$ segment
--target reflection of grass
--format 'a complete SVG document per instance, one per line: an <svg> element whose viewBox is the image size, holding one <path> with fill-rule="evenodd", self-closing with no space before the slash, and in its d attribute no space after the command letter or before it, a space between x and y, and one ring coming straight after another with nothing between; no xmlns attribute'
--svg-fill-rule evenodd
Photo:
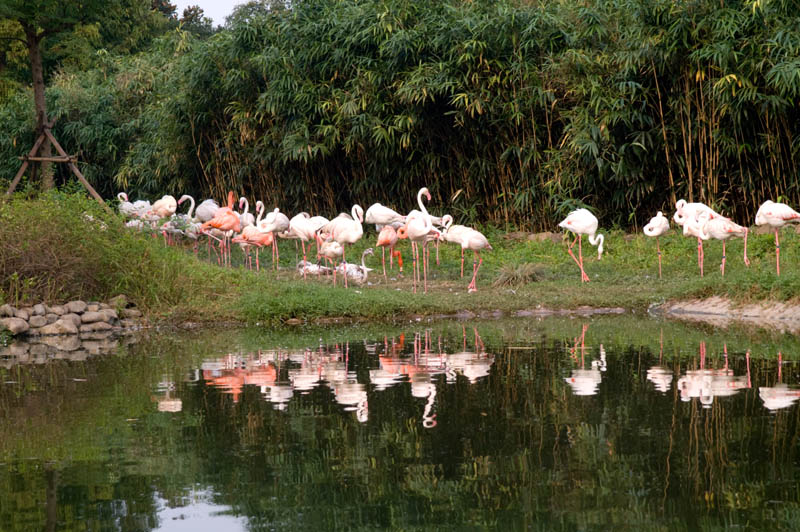
<svg viewBox="0 0 800 532"><path fill-rule="evenodd" d="M744 302L758 300L793 300L800 291L800 256L795 236L785 231L782 276L774 273L774 245L771 235L752 235L748 246L752 265L748 270L741 262L741 241L730 242L726 277L720 275L721 246L715 242L706 243L706 276L701 280L696 264L696 243L675 233L661 238L664 264L662 281L658 279L654 241L643 236L627 237L617 230L608 234L603 259L598 261L595 248L587 245L584 250L585 267L592 281L581 285L577 268L566 252L566 243L506 240L498 230L485 230L495 250L483 254L484 261L478 276L478 293L465 293L472 267L467 253L464 279L460 277L460 247L441 244L439 265L435 265L435 249L430 245L429 295L411 293L411 262L406 241L399 245L407 260L404 277L394 270L387 281L381 276L378 256L368 259L374 270L368 286L332 287L329 279L303 281L294 271L294 242L279 239L282 261L278 273L270 269L269 251L262 253L265 269L258 273L241 269L242 251L234 245L234 269L219 268L201 243L199 260L187 249L165 248L161 239L134 234L121 228L121 220L103 213L93 202L73 196L55 194L39 200L17 200L0 208L0 217L5 220L0 235L7 241L25 244L4 247L0 259L0 272L8 282L0 285L0 300L28 303L44 298L54 303L68 298L101 299L123 292L154 318L175 321L277 323L294 317L302 320L345 316L353 318L378 319L412 315L500 310L509 311L539 307L572 308L583 305L643 310L653 303L682 298L722 295ZM349 257L360 257L362 250L374 244L375 235L369 227L364 238L347 252ZM91 213L96 222L87 221L83 213Z"/></svg>

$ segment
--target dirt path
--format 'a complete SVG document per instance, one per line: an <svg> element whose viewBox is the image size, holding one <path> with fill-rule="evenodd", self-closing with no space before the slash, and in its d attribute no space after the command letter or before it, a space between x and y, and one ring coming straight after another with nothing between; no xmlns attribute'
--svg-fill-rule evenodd
<svg viewBox="0 0 800 532"><path fill-rule="evenodd" d="M800 332L800 305L776 302L763 302L752 304L738 305L725 298L715 296L706 299L672 302L666 303L650 309L651 313L688 321L701 322L721 327L726 327L735 322L754 325L760 327L785 332L796 333Z"/></svg>

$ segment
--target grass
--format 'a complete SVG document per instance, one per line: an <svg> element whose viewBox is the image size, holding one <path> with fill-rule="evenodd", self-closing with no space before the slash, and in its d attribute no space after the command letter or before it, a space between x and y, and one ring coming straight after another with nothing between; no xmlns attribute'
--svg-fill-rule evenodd
<svg viewBox="0 0 800 532"><path fill-rule="evenodd" d="M335 317L358 319L388 319L407 316L499 311L508 312L532 308L619 307L638 310L669 300L722 295L739 302L796 300L800 291L800 254L795 233L787 229L783 233L782 276L775 275L773 235L753 235L747 245L752 265L746 269L741 259L742 241L729 242L726 276L720 276L721 243L706 242L705 277L700 279L696 262L696 243L674 232L660 239L663 253L663 279L658 279L655 242L643 235L629 236L620 231L608 232L603 260L597 260L595 248L585 245L585 269L593 281L581 285L577 267L566 252L566 238L560 242L506 239L498 229L487 228L485 232L495 250L483 254L484 261L478 275L478 293L465 292L472 269L468 255L463 280L460 276L460 248L442 243L439 250L440 265L435 264L435 249L431 249L428 295L411 293L411 257L405 256L405 275L399 276L395 269L385 281L377 253L367 261L373 269L367 286L333 287L329 279L310 277L306 282L293 270L295 243L280 239L281 270L271 271L268 252L263 254L265 268L257 273L242 269L242 252L234 246L234 268L220 268L201 244L198 258L189 247L165 247L161 238L153 238L125 229L119 216L110 215L80 195L55 192L35 199L18 198L0 206L0 301L19 305L45 301L53 304L75 298L102 300L123 292L155 321L169 321L277 323L292 319L304 321ZM351 260L376 241L371 226L363 239L347 252ZM399 247L408 256L408 243Z"/></svg>

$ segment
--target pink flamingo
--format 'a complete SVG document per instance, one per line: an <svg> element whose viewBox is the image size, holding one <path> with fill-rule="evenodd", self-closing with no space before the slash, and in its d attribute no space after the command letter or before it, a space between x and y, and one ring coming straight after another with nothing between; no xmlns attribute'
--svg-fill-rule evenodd
<svg viewBox="0 0 800 532"><path fill-rule="evenodd" d="M574 241L569 245L568 252L572 258L579 266L581 273L581 278L582 282L589 282L590 280L584 269L583 264L581 245L582 241L582 235L588 235L590 244L598 247L598 260L601 259L603 251L604 235L597 234L598 224L597 218L586 209L582 208L571 212L563 221L559 223L559 227L569 230L577 236ZM572 250L577 240L579 247L579 255L580 259L576 258Z"/></svg>
<svg viewBox="0 0 800 532"><path fill-rule="evenodd" d="M483 234L474 229L470 229L461 235L462 254L464 249L470 249L474 251L473 270L473 276L468 288L468 292L477 292L476 283L477 273L482 263L482 258L479 252L484 249L493 250L487 239Z"/></svg>
<svg viewBox="0 0 800 532"><path fill-rule="evenodd" d="M384 225L378 236L377 244L375 245L382 247L382 262L384 278L386 278L385 261L385 251L388 246L390 253L390 269L393 264L393 257L396 255L398 259L399 268L401 273L403 266L402 255L399 250L395 251L395 246L399 238L395 229L392 225Z"/></svg>
<svg viewBox="0 0 800 532"><path fill-rule="evenodd" d="M720 216L709 219L707 219L707 213L700 216L706 219L705 226L707 232L710 237L722 241L723 248L722 261L720 266L723 277L725 273L726 255L726 240L734 236L738 236L744 238L744 262L747 267L751 264L747 256L747 244L748 228L739 225L727 218Z"/></svg>
<svg viewBox="0 0 800 532"><path fill-rule="evenodd" d="M339 217L320 229L320 231L329 232L332 238L342 246L342 260L346 263L346 245L351 245L358 241L363 235L363 228L362 224L364 217L364 212L362 207L356 204L351 209L352 218L343 217ZM348 288L347 278L345 275L345 287Z"/></svg>

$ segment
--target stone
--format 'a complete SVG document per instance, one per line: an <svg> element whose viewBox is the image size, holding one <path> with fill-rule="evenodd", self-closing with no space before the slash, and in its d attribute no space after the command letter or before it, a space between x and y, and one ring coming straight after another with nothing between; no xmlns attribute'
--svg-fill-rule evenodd
<svg viewBox="0 0 800 532"><path fill-rule="evenodd" d="M42 316L46 314L46 310L44 305L42 304L37 304L33 306L33 315L40 316Z"/></svg>
<svg viewBox="0 0 800 532"><path fill-rule="evenodd" d="M89 303L91 304L87 304L86 311L87 312L96 312L100 310L100 305L97 303Z"/></svg>
<svg viewBox="0 0 800 532"><path fill-rule="evenodd" d="M86 312L82 314L80 318L82 323L90 323L97 322L106 321L106 314L96 311L87 310Z"/></svg>
<svg viewBox="0 0 800 532"><path fill-rule="evenodd" d="M109 299L108 303L112 308L117 309L122 309L128 307L128 300L126 296L121 294Z"/></svg>
<svg viewBox="0 0 800 532"><path fill-rule="evenodd" d="M104 310L113 308L109 305L109 304L100 302L99 306L101 311Z"/></svg>
<svg viewBox="0 0 800 532"><path fill-rule="evenodd" d="M80 332L91 332L104 331L112 329L112 327L110 324L103 321L96 321L98 322L85 323L80 326Z"/></svg>
<svg viewBox="0 0 800 532"><path fill-rule="evenodd" d="M119 318L116 310L109 308L104 309L100 309L99 313L105 315L105 319L103 321L110 323L116 322Z"/></svg>
<svg viewBox="0 0 800 532"><path fill-rule="evenodd" d="M66 319L70 321L74 324L76 328L80 326L82 322L80 316L76 314L72 313L70 313L62 316L60 319Z"/></svg>
<svg viewBox="0 0 800 532"><path fill-rule="evenodd" d="M11 344L7 347L7 351L11 356L18 357L25 356L28 352L30 345L28 342L17 342Z"/></svg>
<svg viewBox="0 0 800 532"><path fill-rule="evenodd" d="M131 329L139 327L140 324L136 321L132 319L128 318L123 318L120 322L120 326L124 328L125 329Z"/></svg>
<svg viewBox="0 0 800 532"><path fill-rule="evenodd" d="M126 309L122 309L120 314L124 318L138 318L142 316L142 312L136 309L132 308L124 308Z"/></svg>
<svg viewBox="0 0 800 532"><path fill-rule="evenodd" d="M57 306L50 307L50 311L55 314L59 316L62 316L67 313L67 311L65 307L61 305L57 305Z"/></svg>
<svg viewBox="0 0 800 532"><path fill-rule="evenodd" d="M84 361L89 357L89 353L86 350L81 349L70 352L67 359L71 361Z"/></svg>
<svg viewBox="0 0 800 532"><path fill-rule="evenodd" d="M32 344L29 351L31 356L35 359L34 362L39 363L45 362L47 358L47 355L51 348L49 346L42 344Z"/></svg>
<svg viewBox="0 0 800 532"><path fill-rule="evenodd" d="M45 316L46 321L47 319L47 324L53 323L58 320L60 316L58 314L52 313L47 313Z"/></svg>
<svg viewBox="0 0 800 532"><path fill-rule="evenodd" d="M84 301L78 300L68 302L65 306L66 310L70 313L80 314L84 312L88 306Z"/></svg>
<svg viewBox="0 0 800 532"><path fill-rule="evenodd" d="M13 307L9 304L5 304L1 306L0 307L0 317L14 317L16 313L16 308Z"/></svg>
<svg viewBox="0 0 800 532"><path fill-rule="evenodd" d="M72 320L66 317L63 317L53 323L37 329L38 333L42 335L78 334L78 328Z"/></svg>
<svg viewBox="0 0 800 532"><path fill-rule="evenodd" d="M12 335L16 335L24 333L28 331L30 327L27 321L18 317L9 317L0 319L0 330L4 329L9 331Z"/></svg>
<svg viewBox="0 0 800 532"><path fill-rule="evenodd" d="M62 336L43 336L39 341L44 344L48 345L58 350L67 352L76 350L81 347L81 341L77 335L64 335Z"/></svg>
<svg viewBox="0 0 800 532"><path fill-rule="evenodd" d="M82 342L87 341L101 341L109 339L114 334L114 330L108 330L104 331L88 332L83 332L79 335Z"/></svg>
<svg viewBox="0 0 800 532"><path fill-rule="evenodd" d="M30 313L28 312L24 309L18 309L15 314L15 317L21 319L26 320L30 317Z"/></svg>
<svg viewBox="0 0 800 532"><path fill-rule="evenodd" d="M29 318L28 322L31 328L38 328L47 325L47 317L40 315L34 315Z"/></svg>

